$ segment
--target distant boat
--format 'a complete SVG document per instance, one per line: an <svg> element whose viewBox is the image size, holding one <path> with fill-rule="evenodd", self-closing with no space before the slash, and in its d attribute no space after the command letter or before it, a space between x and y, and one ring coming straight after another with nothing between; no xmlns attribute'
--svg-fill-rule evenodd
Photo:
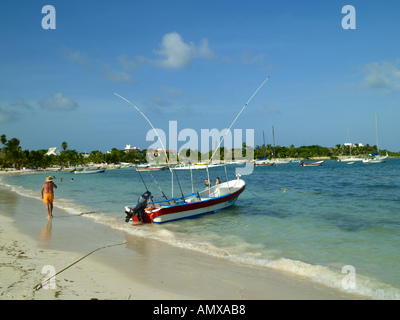
<svg viewBox="0 0 400 320"><path fill-rule="evenodd" d="M350 157L348 158L347 158L339 160L339 162L352 163L362 161L364 160L360 158Z"/></svg>
<svg viewBox="0 0 400 320"><path fill-rule="evenodd" d="M300 165L303 166L318 166L322 165L324 161L317 161L319 162L307 163L301 162Z"/></svg>
<svg viewBox="0 0 400 320"><path fill-rule="evenodd" d="M363 160L363 163L369 164L380 163L384 163L388 157L388 154L385 155L387 156L380 156L379 153L375 153L370 155L374 157Z"/></svg>
<svg viewBox="0 0 400 320"><path fill-rule="evenodd" d="M210 169L210 168L223 166L226 164L214 163L209 164L205 163L189 164L191 163L187 164L179 164L172 168L175 170L189 170Z"/></svg>
<svg viewBox="0 0 400 320"><path fill-rule="evenodd" d="M376 127L377 146L377 152L369 155L371 157L362 161L364 162L362 163L370 164L381 163L385 162L388 157L388 155L386 152L386 156L382 156L380 155L379 146L378 127L377 113L375 113Z"/></svg>
<svg viewBox="0 0 400 320"><path fill-rule="evenodd" d="M283 164L287 164L291 162L291 160L285 160L277 159L279 160L274 160L274 163L277 165Z"/></svg>
<svg viewBox="0 0 400 320"><path fill-rule="evenodd" d="M275 162L273 161L271 161L267 159L266 160L260 159L261 160L257 160L254 164L254 166L271 166L275 164Z"/></svg>
<svg viewBox="0 0 400 320"><path fill-rule="evenodd" d="M103 169L86 169L75 171L74 170L74 174L88 174L101 173L105 172L106 169L105 168Z"/></svg>
<svg viewBox="0 0 400 320"><path fill-rule="evenodd" d="M275 164L275 162L268 160L267 157L265 147L265 143L264 130L263 133L263 138L264 146L263 144L265 157L263 159L259 159L255 161L254 166L263 166L268 165L266 166L271 166Z"/></svg>
<svg viewBox="0 0 400 320"><path fill-rule="evenodd" d="M160 165L162 166L154 166L138 167L137 166L136 171L157 171L164 170L168 167L164 165Z"/></svg>
<svg viewBox="0 0 400 320"><path fill-rule="evenodd" d="M347 129L349 141L349 152L350 156L349 158L345 158L338 161L343 162L347 162L349 164L354 164L354 162L359 161L363 161L363 159L359 158L354 158L351 153L352 144L351 144L350 140L349 129Z"/></svg>

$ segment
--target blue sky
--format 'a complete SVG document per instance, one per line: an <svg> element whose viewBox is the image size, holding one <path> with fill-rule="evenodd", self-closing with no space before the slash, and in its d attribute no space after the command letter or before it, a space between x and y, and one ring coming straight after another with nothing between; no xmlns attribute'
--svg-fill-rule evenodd
<svg viewBox="0 0 400 320"><path fill-rule="evenodd" d="M20 139L22 149L38 150L58 146L65 140L71 149L82 151L121 149L127 144L141 148L148 148L154 141L146 141L146 134L151 128L142 116L129 104L112 94L116 92L137 105L156 127L168 132L169 121L178 121L178 131L187 128L195 129L200 136L200 129L227 128L253 93L267 76L271 77L250 103L232 129L255 129L255 145L261 145L264 130L267 143L272 143L272 125L275 130L276 145L296 146L316 144L329 147L348 142L347 127L352 142L376 145L375 112L378 112L380 147L400 152L400 1L349 1L330 0L324 1L216 0L136 1L39 1L17 0L0 2L0 134ZM350 3L356 9L356 29L342 29L342 7ZM43 29L41 22L46 15L41 12L44 5L53 5L56 11L56 29Z"/></svg>

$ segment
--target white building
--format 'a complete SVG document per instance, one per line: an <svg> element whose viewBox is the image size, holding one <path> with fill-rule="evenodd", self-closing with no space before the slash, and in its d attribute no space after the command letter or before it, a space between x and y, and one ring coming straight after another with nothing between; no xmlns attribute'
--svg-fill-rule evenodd
<svg viewBox="0 0 400 320"><path fill-rule="evenodd" d="M363 147L363 144L362 143L354 144L348 143L344 143L344 146L348 146L355 147L360 146L358 147Z"/></svg>
<svg viewBox="0 0 400 320"><path fill-rule="evenodd" d="M126 152L135 152L136 154L140 153L140 149L136 147L133 147L132 149L131 145L126 145L125 149L123 150Z"/></svg>
<svg viewBox="0 0 400 320"><path fill-rule="evenodd" d="M61 153L58 149L57 147L52 147L51 149L50 147L45 155L57 155L57 156L61 155Z"/></svg>

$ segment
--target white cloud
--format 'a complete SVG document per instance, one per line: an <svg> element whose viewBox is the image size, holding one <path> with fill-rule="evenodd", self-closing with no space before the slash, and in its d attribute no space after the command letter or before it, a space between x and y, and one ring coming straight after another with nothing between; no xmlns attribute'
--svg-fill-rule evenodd
<svg viewBox="0 0 400 320"><path fill-rule="evenodd" d="M34 108L31 105L24 100L20 98L16 98L10 105L14 108L21 108L29 110L31 110Z"/></svg>
<svg viewBox="0 0 400 320"><path fill-rule="evenodd" d="M139 60L148 62L153 65L162 67L168 69L180 69L188 67L195 58L202 58L211 59L215 57L215 55L209 47L207 39L202 39L199 46L196 47L193 42L185 43L181 35L176 32L164 34L159 50L154 50L155 54L162 57L161 59L149 59L141 57L138 57Z"/></svg>
<svg viewBox="0 0 400 320"><path fill-rule="evenodd" d="M396 91L400 91L400 72L399 68L400 62L399 58L395 63L385 62L380 63L378 62L370 63L360 68L363 73L364 73L364 77L362 87L370 89L381 89L386 94L392 93Z"/></svg>
<svg viewBox="0 0 400 320"><path fill-rule="evenodd" d="M38 105L42 108L47 109L57 110L64 111L74 110L78 108L78 104L72 99L64 96L63 93L55 93L54 95L46 99L38 101Z"/></svg>
<svg viewBox="0 0 400 320"><path fill-rule="evenodd" d="M84 66L89 69L91 66L91 61L87 54L79 51L78 50L74 51L71 49L66 47L62 47L61 50L62 55L63 59L64 59L70 62L78 63Z"/></svg>
<svg viewBox="0 0 400 320"><path fill-rule="evenodd" d="M74 51L69 48L64 47L61 48L62 58L65 60L73 63L77 63L83 66L87 69L100 75L102 79L112 82L127 82L136 83L127 72L114 69L108 64L100 60L90 58L87 54L82 52L78 50ZM121 55L117 59L122 66L125 70L131 71L136 68L136 63L129 60L127 56Z"/></svg>
<svg viewBox="0 0 400 320"><path fill-rule="evenodd" d="M106 80L112 82L134 82L130 75L123 71L118 71L114 69L107 67L107 71L103 73L102 77Z"/></svg>
<svg viewBox="0 0 400 320"><path fill-rule="evenodd" d="M16 121L20 119L21 115L20 113L15 111L2 108L0 108L0 123L8 123Z"/></svg>

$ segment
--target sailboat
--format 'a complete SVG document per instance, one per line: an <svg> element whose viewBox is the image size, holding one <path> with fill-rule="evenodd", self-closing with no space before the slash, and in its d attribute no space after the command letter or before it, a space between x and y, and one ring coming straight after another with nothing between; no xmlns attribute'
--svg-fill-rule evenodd
<svg viewBox="0 0 400 320"><path fill-rule="evenodd" d="M377 146L377 152L369 155L371 157L362 161L364 162L362 163L371 164L377 163L381 163L385 162L388 157L388 155L386 152L386 156L382 156L380 155L379 146L378 126L378 124L377 113L375 113L376 127Z"/></svg>
<svg viewBox="0 0 400 320"><path fill-rule="evenodd" d="M349 149L350 157L339 160L341 162L346 162L348 164L353 164L358 161L362 161L364 160L360 158L356 158L352 156L351 151L352 145L350 141L349 129L347 129L349 141Z"/></svg>
<svg viewBox="0 0 400 320"><path fill-rule="evenodd" d="M275 162L273 161L268 160L267 158L265 146L265 141L264 130L263 132L263 137L264 147L264 151L265 157L263 159L259 159L255 161L254 166L264 166L266 165L271 166L275 164Z"/></svg>

